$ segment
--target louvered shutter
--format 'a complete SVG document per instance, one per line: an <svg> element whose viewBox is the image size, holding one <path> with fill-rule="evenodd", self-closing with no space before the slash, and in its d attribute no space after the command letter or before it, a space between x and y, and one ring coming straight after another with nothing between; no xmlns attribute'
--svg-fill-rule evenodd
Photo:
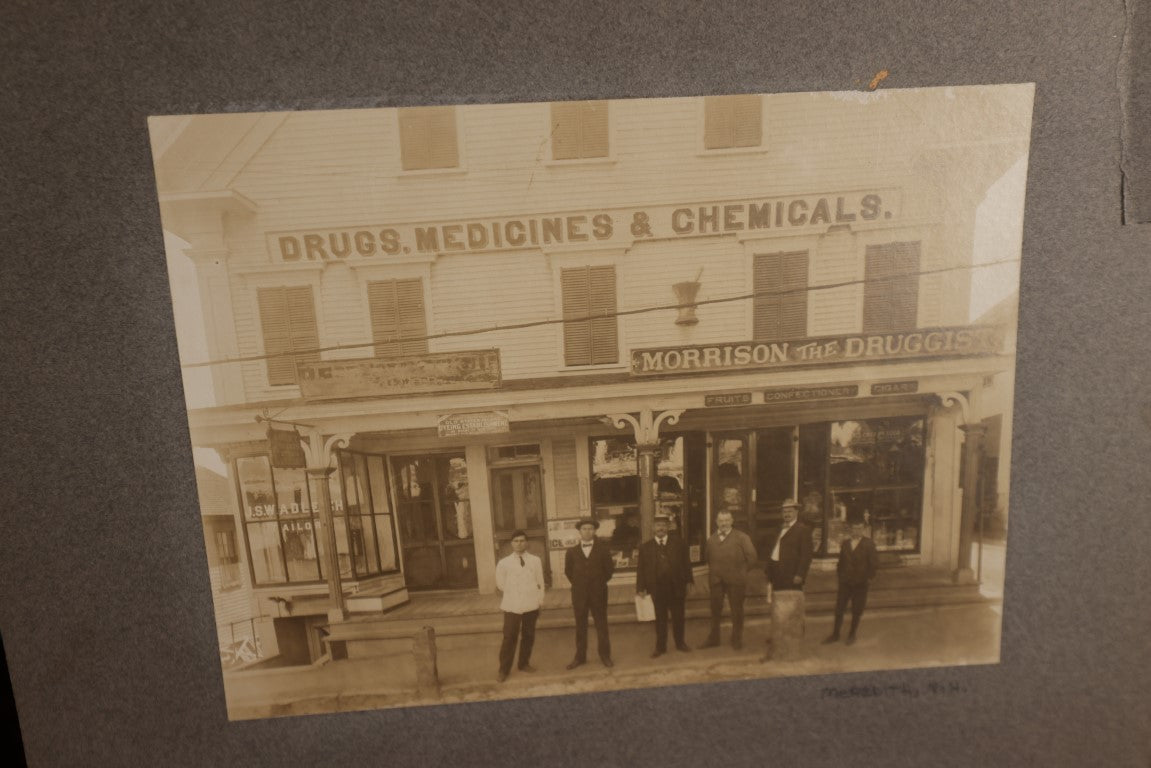
<svg viewBox="0 0 1151 768"><path fill-rule="evenodd" d="M781 296L779 337L784 339L805 337L807 333L808 279L808 252L802 251L781 254L781 289L789 292Z"/></svg>
<svg viewBox="0 0 1151 768"><path fill-rule="evenodd" d="M866 247L865 259L864 332L883 332L912 329L917 324L920 248L919 242L898 242Z"/></svg>
<svg viewBox="0 0 1151 768"><path fill-rule="evenodd" d="M762 254L755 257L754 266L753 284L755 295L753 302L753 335L756 340L765 340L777 338L779 330L780 304L780 297L773 293L780 284L782 276L781 264L777 254Z"/></svg>
<svg viewBox="0 0 1151 768"><path fill-rule="evenodd" d="M456 112L454 107L429 108L429 168L453 168L459 166L458 153L458 143L456 121Z"/></svg>
<svg viewBox="0 0 1151 768"><path fill-rule="evenodd" d="M608 118L608 101L590 101L581 103L580 108L580 157L585 158L607 157L609 153Z"/></svg>
<svg viewBox="0 0 1151 768"><path fill-rule="evenodd" d="M559 102L551 104L551 127L552 155L554 160L565 160L578 158L580 149L579 118L579 104L575 102Z"/></svg>
<svg viewBox="0 0 1151 768"><path fill-rule="evenodd" d="M914 329L917 325L920 259L920 242L903 242L895 244L894 253L894 267L896 275L892 287L892 330Z"/></svg>
<svg viewBox="0 0 1151 768"><path fill-rule="evenodd" d="M590 299L591 315L605 315L591 320L591 364L606 364L618 362L618 340L616 310L616 287L615 270L613 266L589 267Z"/></svg>
<svg viewBox="0 0 1151 768"><path fill-rule="evenodd" d="M591 364L591 323L587 320L574 320L590 314L590 308L588 268L564 269L561 274L561 284L564 321L564 345L565 365L570 366Z"/></svg>
<svg viewBox="0 0 1151 768"><path fill-rule="evenodd" d="M761 97L757 95L741 95L731 97L732 103L733 138L732 147L754 147L761 145L762 135L762 116Z"/></svg>
<svg viewBox="0 0 1151 768"><path fill-rule="evenodd" d="M774 340L806 337L807 329L808 252L802 251L756 255L753 270L753 283L756 296L753 302L753 332L755 340Z"/></svg>
<svg viewBox="0 0 1151 768"><path fill-rule="evenodd" d="M430 160L427 138L428 132L427 120L423 111L419 109L404 108L399 110L399 121L402 164L403 170L416 170L428 168Z"/></svg>
<svg viewBox="0 0 1151 768"><path fill-rule="evenodd" d="M715 97L705 97L705 109L704 144L706 149L714 149L729 148L733 145L734 137L734 109L730 98L717 96Z"/></svg>
<svg viewBox="0 0 1151 768"><path fill-rule="evenodd" d="M403 108L399 110L399 117L402 167L406 170L417 170L458 167L458 142L454 107L422 107L418 108Z"/></svg>
<svg viewBox="0 0 1151 768"><path fill-rule="evenodd" d="M273 386L297 383L296 362L314 361L319 359L318 329L315 314L312 290L311 286L294 286L259 289L257 296L265 350L268 381ZM280 354L297 350L309 350L300 354L292 355Z"/></svg>
<svg viewBox="0 0 1151 768"><path fill-rule="evenodd" d="M368 284L369 307L376 356L385 357L423 354L427 352L426 323L421 279L374 281Z"/></svg>

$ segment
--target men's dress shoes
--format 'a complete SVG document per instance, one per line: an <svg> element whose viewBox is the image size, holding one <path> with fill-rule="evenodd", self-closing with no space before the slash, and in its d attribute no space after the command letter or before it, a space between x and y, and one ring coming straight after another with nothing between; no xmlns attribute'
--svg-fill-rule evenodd
<svg viewBox="0 0 1151 768"><path fill-rule="evenodd" d="M677 643L676 646L677 650L683 652L689 652L693 649L685 643Z"/></svg>
<svg viewBox="0 0 1151 768"><path fill-rule="evenodd" d="M718 640L709 639L700 647L705 648L711 648L720 646Z"/></svg>
<svg viewBox="0 0 1151 768"><path fill-rule="evenodd" d="M849 646L853 645L856 641L856 639L854 635L849 635L849 636L845 642L845 644Z"/></svg>
<svg viewBox="0 0 1151 768"><path fill-rule="evenodd" d="M586 662L585 660L573 659L566 667L567 670L572 670L576 668L585 664Z"/></svg>
<svg viewBox="0 0 1151 768"><path fill-rule="evenodd" d="M732 639L732 648L737 651L742 650L743 645L741 640L736 640Z"/></svg>
<svg viewBox="0 0 1151 768"><path fill-rule="evenodd" d="M500 671L497 677L497 681L501 683L505 681L508 677L508 673Z"/></svg>
<svg viewBox="0 0 1151 768"><path fill-rule="evenodd" d="M601 660L604 667L610 668L614 666L614 663L611 658L604 658Z"/></svg>
<svg viewBox="0 0 1151 768"><path fill-rule="evenodd" d="M661 649L657 649L651 654L651 658L657 658L665 654L667 652Z"/></svg>
<svg viewBox="0 0 1151 768"><path fill-rule="evenodd" d="M518 667L519 671L530 673L537 672L536 668L529 664Z"/></svg>
<svg viewBox="0 0 1151 768"><path fill-rule="evenodd" d="M839 641L840 639L839 635L833 634L823 640L821 644L831 644Z"/></svg>

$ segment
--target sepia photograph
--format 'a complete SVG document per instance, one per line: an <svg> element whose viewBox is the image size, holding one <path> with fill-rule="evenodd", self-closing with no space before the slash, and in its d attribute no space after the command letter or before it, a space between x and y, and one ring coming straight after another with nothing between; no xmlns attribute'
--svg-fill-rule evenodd
<svg viewBox="0 0 1151 768"><path fill-rule="evenodd" d="M199 515L204 535L203 591L212 593L219 660L230 720L813 675L998 663L1005 594L1020 259L1034 89L1030 83L936 88L153 116L149 128L198 492L186 512Z"/></svg>

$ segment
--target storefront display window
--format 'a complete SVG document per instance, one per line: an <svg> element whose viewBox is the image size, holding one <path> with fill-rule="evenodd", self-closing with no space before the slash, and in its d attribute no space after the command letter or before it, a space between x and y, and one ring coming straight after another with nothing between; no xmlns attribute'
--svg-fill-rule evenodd
<svg viewBox="0 0 1151 768"><path fill-rule="evenodd" d="M249 456L235 459L236 474L244 517L245 536L255 585L314 583L324 579L321 554L328 545L321 526L316 489L310 487L308 475L303 469L273 469L267 456ZM383 479L385 474L382 457L339 452L339 470L330 473L328 480L338 562L342 578L358 578L396 570L395 537ZM373 466L377 481L370 480Z"/></svg>
<svg viewBox="0 0 1151 768"><path fill-rule="evenodd" d="M901 418L835 422L830 424L829 479L832 507L829 511L827 531L827 554L836 554L853 521L862 521L879 550L913 552L919 550L924 462L924 418Z"/></svg>
<svg viewBox="0 0 1151 768"><path fill-rule="evenodd" d="M636 566L642 537L639 504L640 489L638 455L634 439L621 437L591 439L589 449L592 465L592 496L593 512L600 525L597 535L607 540L618 568L632 568ZM692 473L699 476L696 481L702 490L703 466L703 436L684 436L669 436L662 439L656 461L655 513L667 515L671 520L671 530L687 539L693 562L702 558L702 543L706 537L702 497L691 502ZM694 448L694 456L688 445Z"/></svg>
<svg viewBox="0 0 1151 768"><path fill-rule="evenodd" d="M641 536L639 509L639 490L638 453L633 439L622 437L591 439L590 450L592 465L592 491L593 513L600 524L597 534L609 542L618 568L635 568Z"/></svg>

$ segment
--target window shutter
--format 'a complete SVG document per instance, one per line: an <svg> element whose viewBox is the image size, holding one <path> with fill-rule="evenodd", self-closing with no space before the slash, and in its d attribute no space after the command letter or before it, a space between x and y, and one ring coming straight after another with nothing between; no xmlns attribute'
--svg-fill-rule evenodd
<svg viewBox="0 0 1151 768"><path fill-rule="evenodd" d="M418 108L400 108L399 118L402 166L404 170L416 170L458 167L458 142L454 107L422 107Z"/></svg>
<svg viewBox="0 0 1151 768"><path fill-rule="evenodd" d="M705 116L704 137L705 149L716 149L733 147L734 137L734 109L729 97L705 97Z"/></svg>
<svg viewBox="0 0 1151 768"><path fill-rule="evenodd" d="M884 332L915 328L917 322L920 251L920 242L898 242L867 247L865 254L864 332Z"/></svg>
<svg viewBox="0 0 1151 768"><path fill-rule="evenodd" d="M590 310L593 315L603 314L607 316L594 318L591 322L591 364L606 364L618 362L618 342L616 310L616 287L615 270L613 266L589 267L590 299Z"/></svg>
<svg viewBox="0 0 1151 768"><path fill-rule="evenodd" d="M607 157L609 153L608 118L608 101L590 101L580 104L580 131L581 135L580 150L580 157L585 158Z"/></svg>
<svg viewBox="0 0 1151 768"><path fill-rule="evenodd" d="M588 268L583 267L574 269L566 269L561 271L561 282L564 322L564 343L565 365L589 365L592 358L591 349L591 322L586 320L568 320L572 318L584 317L590 314Z"/></svg>
<svg viewBox="0 0 1151 768"><path fill-rule="evenodd" d="M733 147L755 147L760 145L762 140L762 114L761 97L757 95L741 95L730 97L732 101L733 139Z"/></svg>
<svg viewBox="0 0 1151 768"><path fill-rule="evenodd" d="M427 352L426 327L422 279L413 279L370 282L368 288L370 317L376 356L383 357L423 354Z"/></svg>
<svg viewBox="0 0 1151 768"><path fill-rule="evenodd" d="M753 304L753 332L755 340L772 340L803 337L807 335L807 311L808 253L803 251L756 255L753 268L753 284L756 295Z"/></svg>
<svg viewBox="0 0 1151 768"><path fill-rule="evenodd" d="M554 160L578 159L580 150L579 111L579 102L558 102L551 105L551 127L552 155Z"/></svg>
<svg viewBox="0 0 1151 768"><path fill-rule="evenodd" d="M802 251L781 254L781 289L794 291L781 296L780 330L780 338L801 338L807 336L808 274L808 252Z"/></svg>
<svg viewBox="0 0 1151 768"><path fill-rule="evenodd" d="M458 143L456 121L456 112L454 107L438 107L430 108L429 129L429 168L453 168L459 166L458 151Z"/></svg>
<svg viewBox="0 0 1151 768"><path fill-rule="evenodd" d="M292 384L297 382L296 362L318 360L318 332L311 286L293 286L259 289L257 296L264 342L265 354L272 356L265 359L269 386ZM279 354L296 350L312 350L303 354L291 355Z"/></svg>
<svg viewBox="0 0 1151 768"><path fill-rule="evenodd" d="M753 287L756 295L753 301L753 335L756 340L761 340L777 338L779 330L780 306L780 296L770 295L782 281L781 261L776 254L762 254L755 257L753 271Z"/></svg>
<svg viewBox="0 0 1151 768"><path fill-rule="evenodd" d="M399 112L400 138L402 166L404 170L415 170L427 168L430 162L427 139L428 130L427 121L422 110L402 108Z"/></svg>

